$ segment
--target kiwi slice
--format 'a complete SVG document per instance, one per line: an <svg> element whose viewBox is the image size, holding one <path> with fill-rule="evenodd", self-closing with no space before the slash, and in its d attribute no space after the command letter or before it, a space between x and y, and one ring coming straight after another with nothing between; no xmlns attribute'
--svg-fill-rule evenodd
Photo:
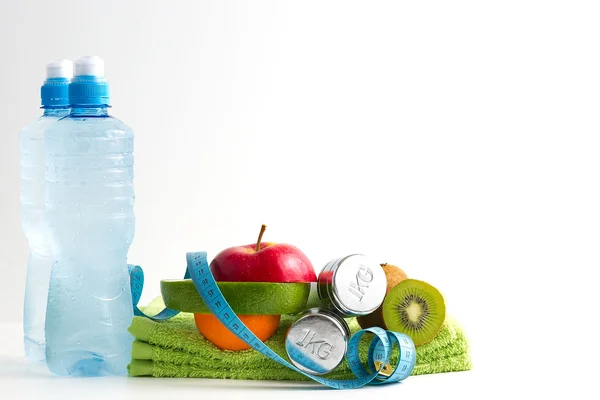
<svg viewBox="0 0 600 400"><path fill-rule="evenodd" d="M303 311L307 302L310 290L310 283L282 283L260 282L216 282L223 295L236 314L243 315L268 315L293 314ZM191 279L181 280L161 280L161 291L164 302L167 307L178 311L202 314L210 314L211 312L198 293Z"/></svg>
<svg viewBox="0 0 600 400"><path fill-rule="evenodd" d="M424 344L432 340L438 333L445 319L446 311L445 303L441 294L436 288L425 282L412 279L405 279L390 290L383 303L383 318L388 329L405 334L411 337L416 346Z"/></svg>

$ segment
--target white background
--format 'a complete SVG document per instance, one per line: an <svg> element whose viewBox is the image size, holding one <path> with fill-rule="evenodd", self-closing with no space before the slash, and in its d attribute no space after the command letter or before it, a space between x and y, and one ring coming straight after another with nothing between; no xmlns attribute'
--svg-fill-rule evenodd
<svg viewBox="0 0 600 400"><path fill-rule="evenodd" d="M254 242L261 223L269 225L264 240L291 243L305 251L318 271L329 259L357 252L403 267L410 276L430 282L445 294L448 311L461 321L472 341L474 372L417 379L424 389L459 382L440 395L518 393L545 391L595 397L598 391L584 388L585 379L597 371L598 281L600 226L600 8L596 1L422 1L418 2L340 1L267 2L197 1L1 1L0 6L0 167L0 249L2 322L20 323L28 246L20 228L18 130L37 116L45 63L51 59L92 54L104 57L112 94L113 114L132 126L136 134L136 233L129 260L143 265L147 280L143 303L159 294L159 279L182 277L186 251L208 250L210 258L223 248Z"/></svg>

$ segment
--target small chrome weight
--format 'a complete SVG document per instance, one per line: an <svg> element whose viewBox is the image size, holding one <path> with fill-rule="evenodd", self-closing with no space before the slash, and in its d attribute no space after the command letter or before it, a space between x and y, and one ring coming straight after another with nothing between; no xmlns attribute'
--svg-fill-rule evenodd
<svg viewBox="0 0 600 400"><path fill-rule="evenodd" d="M346 317L367 315L376 310L382 303L385 296L387 281L385 274L381 266L363 255L355 254L330 261L319 274L317 287L319 296L324 306L333 310Z"/></svg>
<svg viewBox="0 0 600 400"><path fill-rule="evenodd" d="M286 351L291 362L299 369L307 373L318 375L328 373L337 367L343 360L346 353L348 340L350 332L346 322L332 311L325 309L314 308L306 311L292 324L286 335Z"/></svg>

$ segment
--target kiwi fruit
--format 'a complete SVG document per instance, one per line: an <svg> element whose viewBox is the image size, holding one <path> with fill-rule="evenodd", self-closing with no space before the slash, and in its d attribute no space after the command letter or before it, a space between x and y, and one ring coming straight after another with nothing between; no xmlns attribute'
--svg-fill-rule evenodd
<svg viewBox="0 0 600 400"><path fill-rule="evenodd" d="M388 292L399 283L404 280L408 279L408 277L404 271L400 268L394 265L385 263L380 265L384 271L386 275L387 281L387 286L386 293L390 293Z"/></svg>
<svg viewBox="0 0 600 400"><path fill-rule="evenodd" d="M310 283L283 283L261 282L216 282L223 295L235 313L239 315L269 315L294 314L304 311L310 291ZM191 279L181 280L161 280L161 291L164 302L167 307L179 311L200 314L210 314L211 312L197 291Z"/></svg>
<svg viewBox="0 0 600 400"><path fill-rule="evenodd" d="M383 316L385 324L389 330L406 334L411 338L416 346L422 345L432 340L438 333L445 319L446 313L445 303L442 295L436 288L425 282L412 279L406 279L390 290L383 303Z"/></svg>
<svg viewBox="0 0 600 400"><path fill-rule="evenodd" d="M392 288L402 281L408 278L405 272L400 268L391 264L384 263L380 264L385 273L387 280L386 294L389 293ZM365 316L357 317L357 320L362 329L376 326L385 329L387 329L383 318L382 305L373 312Z"/></svg>

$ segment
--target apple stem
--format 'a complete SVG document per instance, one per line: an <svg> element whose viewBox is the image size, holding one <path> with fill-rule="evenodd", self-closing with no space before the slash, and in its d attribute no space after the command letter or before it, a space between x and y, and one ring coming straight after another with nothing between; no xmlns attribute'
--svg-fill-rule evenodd
<svg viewBox="0 0 600 400"><path fill-rule="evenodd" d="M262 237L266 229L266 225L264 224L262 224L261 228L257 241L256 247L256 251L259 251L260 249L260 245Z"/></svg>

